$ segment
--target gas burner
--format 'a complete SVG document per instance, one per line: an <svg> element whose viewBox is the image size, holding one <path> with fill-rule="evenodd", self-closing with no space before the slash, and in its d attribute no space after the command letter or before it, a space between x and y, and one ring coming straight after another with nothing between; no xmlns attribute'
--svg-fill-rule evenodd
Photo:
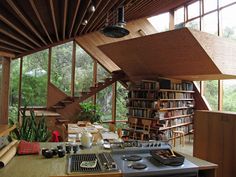
<svg viewBox="0 0 236 177"><path fill-rule="evenodd" d="M123 156L122 159L128 161L138 161L142 160L142 157L137 155L126 155L128 156Z"/></svg>
<svg viewBox="0 0 236 177"><path fill-rule="evenodd" d="M141 170L147 168L147 165L146 165L142 163L134 163L132 164L128 167L135 169Z"/></svg>

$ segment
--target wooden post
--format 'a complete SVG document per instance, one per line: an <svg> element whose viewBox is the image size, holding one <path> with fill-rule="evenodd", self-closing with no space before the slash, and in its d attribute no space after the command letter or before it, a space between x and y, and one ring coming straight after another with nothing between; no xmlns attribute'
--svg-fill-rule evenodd
<svg viewBox="0 0 236 177"><path fill-rule="evenodd" d="M19 76L19 80L18 95L18 123L19 121L19 117L20 117L19 113L21 106L22 99L21 101L22 97L21 95L22 91L21 93L22 87L22 69L23 63L23 59L21 56L20 61L20 69L19 67L20 71Z"/></svg>
<svg viewBox="0 0 236 177"><path fill-rule="evenodd" d="M218 110L221 111L222 111L223 105L223 81L222 80L218 80Z"/></svg>
<svg viewBox="0 0 236 177"><path fill-rule="evenodd" d="M75 71L76 57L76 43L74 39L73 43L72 56L72 70L71 85L71 96L74 97L74 93L75 91L74 92L75 87L75 83L74 85L75 81Z"/></svg>
<svg viewBox="0 0 236 177"><path fill-rule="evenodd" d="M48 53L48 75L47 90L47 108L49 108L48 102L49 98L49 85L51 82L51 61L52 53L52 49L50 46Z"/></svg>
<svg viewBox="0 0 236 177"><path fill-rule="evenodd" d="M204 96L204 81L200 81L200 92L201 96Z"/></svg>
<svg viewBox="0 0 236 177"><path fill-rule="evenodd" d="M1 104L0 105L1 109L0 114L1 112L0 119L0 124L8 124L8 118L9 100L9 90L10 72L10 67L11 59L9 58L2 58L2 74L1 93L1 101L0 99Z"/></svg>
<svg viewBox="0 0 236 177"><path fill-rule="evenodd" d="M169 30L174 30L174 10L170 10L169 13Z"/></svg>
<svg viewBox="0 0 236 177"><path fill-rule="evenodd" d="M97 82L97 62L98 61L94 60L93 71L93 86L95 86ZM95 106L96 104L96 94L94 94L93 98L93 102Z"/></svg>
<svg viewBox="0 0 236 177"><path fill-rule="evenodd" d="M116 82L112 84L112 122L116 122L116 100L117 92L116 88L117 86L117 82Z"/></svg>

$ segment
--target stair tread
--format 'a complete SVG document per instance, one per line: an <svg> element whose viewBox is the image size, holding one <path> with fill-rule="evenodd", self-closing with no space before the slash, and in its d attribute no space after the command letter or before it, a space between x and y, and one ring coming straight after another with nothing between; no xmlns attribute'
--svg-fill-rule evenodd
<svg viewBox="0 0 236 177"><path fill-rule="evenodd" d="M55 105L51 107L57 109L64 108L64 106L60 105Z"/></svg>

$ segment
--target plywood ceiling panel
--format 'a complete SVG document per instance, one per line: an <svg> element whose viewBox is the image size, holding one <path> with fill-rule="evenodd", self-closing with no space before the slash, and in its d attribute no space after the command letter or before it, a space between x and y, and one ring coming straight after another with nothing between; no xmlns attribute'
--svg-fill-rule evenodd
<svg viewBox="0 0 236 177"><path fill-rule="evenodd" d="M228 73L227 72L223 73L222 67L235 68L236 63L232 56L227 54L232 50L232 46L235 52L236 46L229 44L232 43L223 39L221 44L224 49L224 53L214 52L209 55L205 49L200 45L199 40L210 45L206 46L210 52L215 51L212 38L217 38L216 43L221 43L219 37L213 36L210 38L200 38L201 34L205 37L205 33L184 28L176 30L170 31L132 39L99 46L99 48L131 78L151 78L160 76L167 77L174 77L178 78L188 76L189 80L194 80L194 76L198 76L198 81L201 75L203 80L208 75L212 77L223 74L228 75L227 78L236 75L236 71ZM218 56L219 54L223 61L219 62L213 61L220 56ZM224 46L227 43L229 51ZM211 44L206 40L211 39ZM198 35L198 40L194 36ZM227 69L227 71L232 71L232 69ZM214 58L210 57L214 54ZM233 62L234 66L230 66ZM224 62L224 65L219 65ZM218 47L216 51L220 50Z"/></svg>

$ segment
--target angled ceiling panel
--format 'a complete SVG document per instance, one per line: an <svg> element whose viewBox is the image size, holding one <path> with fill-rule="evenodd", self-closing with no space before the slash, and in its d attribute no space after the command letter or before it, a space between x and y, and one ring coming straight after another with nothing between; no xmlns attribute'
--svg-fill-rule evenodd
<svg viewBox="0 0 236 177"><path fill-rule="evenodd" d="M147 78L160 77L158 76L190 80L198 80L231 78L235 78L236 72L235 68L236 64L236 58L231 51L236 50L236 46L230 41L211 35L207 38L208 34L201 32L189 30L188 28L182 28L182 29L159 33L134 39L99 46L99 48L121 68L130 78ZM220 52L220 48L225 49ZM218 61L220 57L223 61ZM214 49L215 45L219 48ZM228 66L228 70L224 68Z"/></svg>

